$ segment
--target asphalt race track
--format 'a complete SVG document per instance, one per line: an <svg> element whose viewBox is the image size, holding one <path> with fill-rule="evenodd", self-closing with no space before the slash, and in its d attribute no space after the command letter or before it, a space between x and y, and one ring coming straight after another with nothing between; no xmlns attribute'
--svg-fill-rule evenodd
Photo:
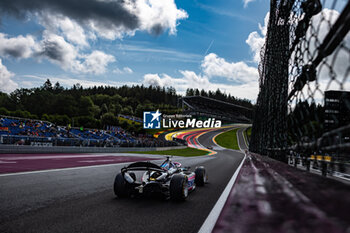
<svg viewBox="0 0 350 233"><path fill-rule="evenodd" d="M243 153L231 150L227 150L216 145L211 139L226 128L214 131L210 131L197 138L191 139L206 147L211 145L217 153L216 155L187 158L174 158L174 160L179 161L185 166L189 166L193 168L198 165L204 165L209 175L209 184L194 191L185 202L174 202L166 200L138 198L124 199L115 198L112 188L115 176L125 164L110 164L98 166L66 169L14 175L0 175L0 232L101 232L197 232L200 228L210 212L244 157Z"/></svg>
<svg viewBox="0 0 350 233"><path fill-rule="evenodd" d="M85 154L28 154L15 154L17 155L9 154L0 154L0 174L6 173L25 172L53 169L68 168L97 165L122 163L149 160L153 160L159 158L154 156L140 156L136 154L134 155L126 156L110 155L101 153L97 154L90 153Z"/></svg>

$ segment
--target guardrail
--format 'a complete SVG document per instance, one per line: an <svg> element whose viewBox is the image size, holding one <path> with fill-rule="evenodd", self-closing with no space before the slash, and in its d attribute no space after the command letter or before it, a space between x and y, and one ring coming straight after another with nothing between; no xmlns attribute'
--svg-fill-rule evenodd
<svg viewBox="0 0 350 233"><path fill-rule="evenodd" d="M186 146L182 146L160 147L81 147L63 146L65 147L57 146L51 146L47 147L41 146L19 145L0 145L0 153L14 154L19 153L77 153L107 153L130 152L154 151L159 151L175 149L183 149L188 147Z"/></svg>
<svg viewBox="0 0 350 233"><path fill-rule="evenodd" d="M348 163L341 162L337 161L333 161L331 156L313 155L309 157L288 156L288 164L295 167L301 166L301 167L305 168L306 171L318 171L324 176L328 176L326 175L332 176L336 175L337 176L345 177L350 180L350 164Z"/></svg>

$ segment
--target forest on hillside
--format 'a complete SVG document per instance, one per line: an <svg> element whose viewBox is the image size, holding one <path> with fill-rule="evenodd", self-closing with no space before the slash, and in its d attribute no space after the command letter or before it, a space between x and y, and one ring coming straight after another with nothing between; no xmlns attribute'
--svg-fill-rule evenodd
<svg viewBox="0 0 350 233"><path fill-rule="evenodd" d="M171 114L178 113L182 111L178 106L178 101L181 97L173 87L166 87L152 86L146 87L142 85L117 87L113 86L97 86L85 88L79 84L75 84L70 88L65 88L57 82L53 85L49 79L42 86L28 89L24 88L17 89L9 94L0 92L0 115L4 115L45 120L61 125L65 125L70 124L77 127L83 126L89 128L103 128L109 125L121 125L115 116L119 114L142 117L143 111L155 110L159 109L163 113ZM186 96L201 95L249 107L253 107L249 100L236 98L220 91L219 88L216 92L194 89L187 89ZM124 121L122 127L131 130L135 130L136 125L126 125Z"/></svg>

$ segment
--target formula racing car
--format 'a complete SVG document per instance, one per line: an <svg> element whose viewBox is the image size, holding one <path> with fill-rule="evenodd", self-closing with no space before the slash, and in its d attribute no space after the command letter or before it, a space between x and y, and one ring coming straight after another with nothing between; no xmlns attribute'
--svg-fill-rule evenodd
<svg viewBox="0 0 350 233"><path fill-rule="evenodd" d="M207 181L207 174L205 169L203 166L197 167L194 172L188 167L181 167L180 163L171 161L171 160L168 156L160 166L150 162L135 162L126 167L122 168L120 173L116 177L114 183L114 192L117 197L121 198L142 195L150 196L159 195L165 198L169 198L173 200L185 200L190 192L194 190L198 186L204 186Z"/></svg>

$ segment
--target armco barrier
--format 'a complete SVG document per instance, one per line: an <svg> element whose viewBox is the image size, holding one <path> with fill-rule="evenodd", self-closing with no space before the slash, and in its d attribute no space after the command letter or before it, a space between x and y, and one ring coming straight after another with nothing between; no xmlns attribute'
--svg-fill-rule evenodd
<svg viewBox="0 0 350 233"><path fill-rule="evenodd" d="M38 146L18 145L0 145L0 153L14 153L12 154L19 153L59 153L108 153L127 152L136 151L134 152L145 151L160 151L174 149L181 149L188 148L185 146L161 147L69 147L71 146L61 147L58 146L54 147L42 147Z"/></svg>

